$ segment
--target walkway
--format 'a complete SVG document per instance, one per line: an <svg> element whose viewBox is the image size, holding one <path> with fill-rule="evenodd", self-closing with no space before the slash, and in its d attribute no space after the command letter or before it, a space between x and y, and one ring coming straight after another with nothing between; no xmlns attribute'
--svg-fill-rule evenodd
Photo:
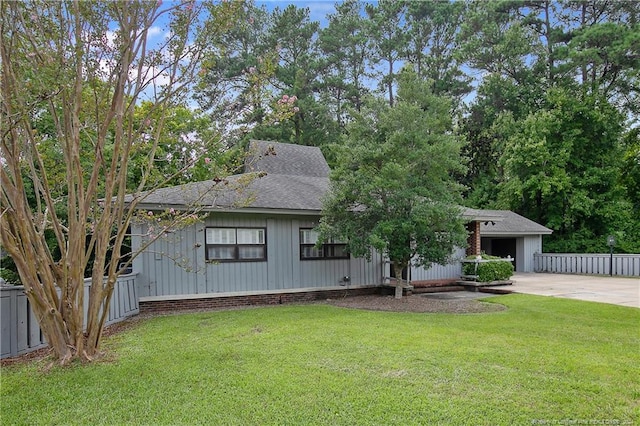
<svg viewBox="0 0 640 426"><path fill-rule="evenodd" d="M547 273L516 273L511 279L515 282L509 286L494 287L497 289L529 294L560 297L620 305L631 307L640 308L640 278L612 277L607 276L555 274Z"/></svg>

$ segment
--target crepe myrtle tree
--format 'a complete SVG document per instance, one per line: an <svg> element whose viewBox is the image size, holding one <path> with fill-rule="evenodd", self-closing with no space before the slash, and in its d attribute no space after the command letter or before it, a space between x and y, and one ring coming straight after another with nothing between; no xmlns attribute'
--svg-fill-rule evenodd
<svg viewBox="0 0 640 426"><path fill-rule="evenodd" d="M14 259L26 294L48 343L62 365L76 359L90 360L96 357L116 278L131 261L123 258L121 249L138 204L149 193L172 178L148 180L154 167L159 143L165 138L166 112L180 103L199 69L204 49L212 49L218 36L233 20L236 3L170 2L119 1L113 2L35 1L0 3L1 69L0 222L2 248ZM161 231L198 219L193 211L163 213L154 219ZM90 257L93 264L88 302L84 300L84 281ZM138 162L135 187L131 189L129 168L133 157L145 163ZM152 47L152 38L160 26L159 20L165 23L165 38L161 35L154 40L159 45ZM148 101L142 116L135 114L140 100ZM46 241L53 235L59 253L54 253ZM51 155L59 156L56 167L52 166ZM186 163L174 176L192 165ZM45 118L49 131L42 131ZM223 181L213 180L212 189ZM137 148L145 146L144 154Z"/></svg>
<svg viewBox="0 0 640 426"><path fill-rule="evenodd" d="M397 280L396 297L402 298L402 270L411 260L417 265L428 266L433 263L446 263L451 257L455 248L465 245L467 235L460 211L461 189L452 176L463 168L460 156L461 140L453 134L449 100L432 95L427 82L422 81L408 68L400 74L397 101L392 107L380 99L371 99L348 127L348 135L337 156L338 164L330 177L330 190L323 202L322 218L319 227L321 241L335 236L345 240L351 255L370 259L372 249L385 254L390 260Z"/></svg>

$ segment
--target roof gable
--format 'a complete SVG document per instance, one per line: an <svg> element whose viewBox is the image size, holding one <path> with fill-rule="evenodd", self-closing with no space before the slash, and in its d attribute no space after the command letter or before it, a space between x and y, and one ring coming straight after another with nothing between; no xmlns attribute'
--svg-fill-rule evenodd
<svg viewBox="0 0 640 426"><path fill-rule="evenodd" d="M327 177L329 176L330 169L320 149L316 147L257 140L252 140L250 143L247 157L245 161L245 172L260 171L269 174L273 174L294 176Z"/></svg>

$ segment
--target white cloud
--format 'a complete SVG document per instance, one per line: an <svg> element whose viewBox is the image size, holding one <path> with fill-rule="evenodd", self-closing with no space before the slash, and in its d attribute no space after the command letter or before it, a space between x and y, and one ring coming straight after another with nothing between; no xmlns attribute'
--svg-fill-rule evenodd
<svg viewBox="0 0 640 426"><path fill-rule="evenodd" d="M110 48L114 48L115 46L115 41L117 36L115 31L111 31L109 30L105 32L106 42L107 40L107 46Z"/></svg>
<svg viewBox="0 0 640 426"><path fill-rule="evenodd" d="M150 38L163 34L164 32L161 27L157 26L153 26L151 27L150 27L147 33L149 38Z"/></svg>

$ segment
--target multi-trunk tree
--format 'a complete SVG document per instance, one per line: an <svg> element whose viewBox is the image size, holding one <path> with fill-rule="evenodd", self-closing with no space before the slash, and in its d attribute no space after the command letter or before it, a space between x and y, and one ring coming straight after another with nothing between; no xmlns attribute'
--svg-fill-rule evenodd
<svg viewBox="0 0 640 426"><path fill-rule="evenodd" d="M165 129L171 108L180 102L199 67L203 45L210 45L233 19L234 4L174 3L163 7L160 2L52 2L4 2L0 4L2 125L0 181L0 226L2 245L15 262L28 299L46 338L60 362L64 364L76 358L91 359L97 354L110 300L117 277L122 271L123 245L141 193L170 180L172 176L149 182L159 148L167 134ZM144 145L144 161L136 166L139 174L132 190L130 181L131 160ZM210 18L201 39L194 34L201 15L201 8L206 8ZM93 263L89 300L84 301L84 282L90 259ZM159 36L157 48L151 46L161 17L166 20L166 37ZM184 216L175 214L164 226L178 225ZM59 252L53 253L47 238L53 238ZM142 110L136 106L143 99L150 103ZM125 204L126 193L132 195Z"/></svg>

